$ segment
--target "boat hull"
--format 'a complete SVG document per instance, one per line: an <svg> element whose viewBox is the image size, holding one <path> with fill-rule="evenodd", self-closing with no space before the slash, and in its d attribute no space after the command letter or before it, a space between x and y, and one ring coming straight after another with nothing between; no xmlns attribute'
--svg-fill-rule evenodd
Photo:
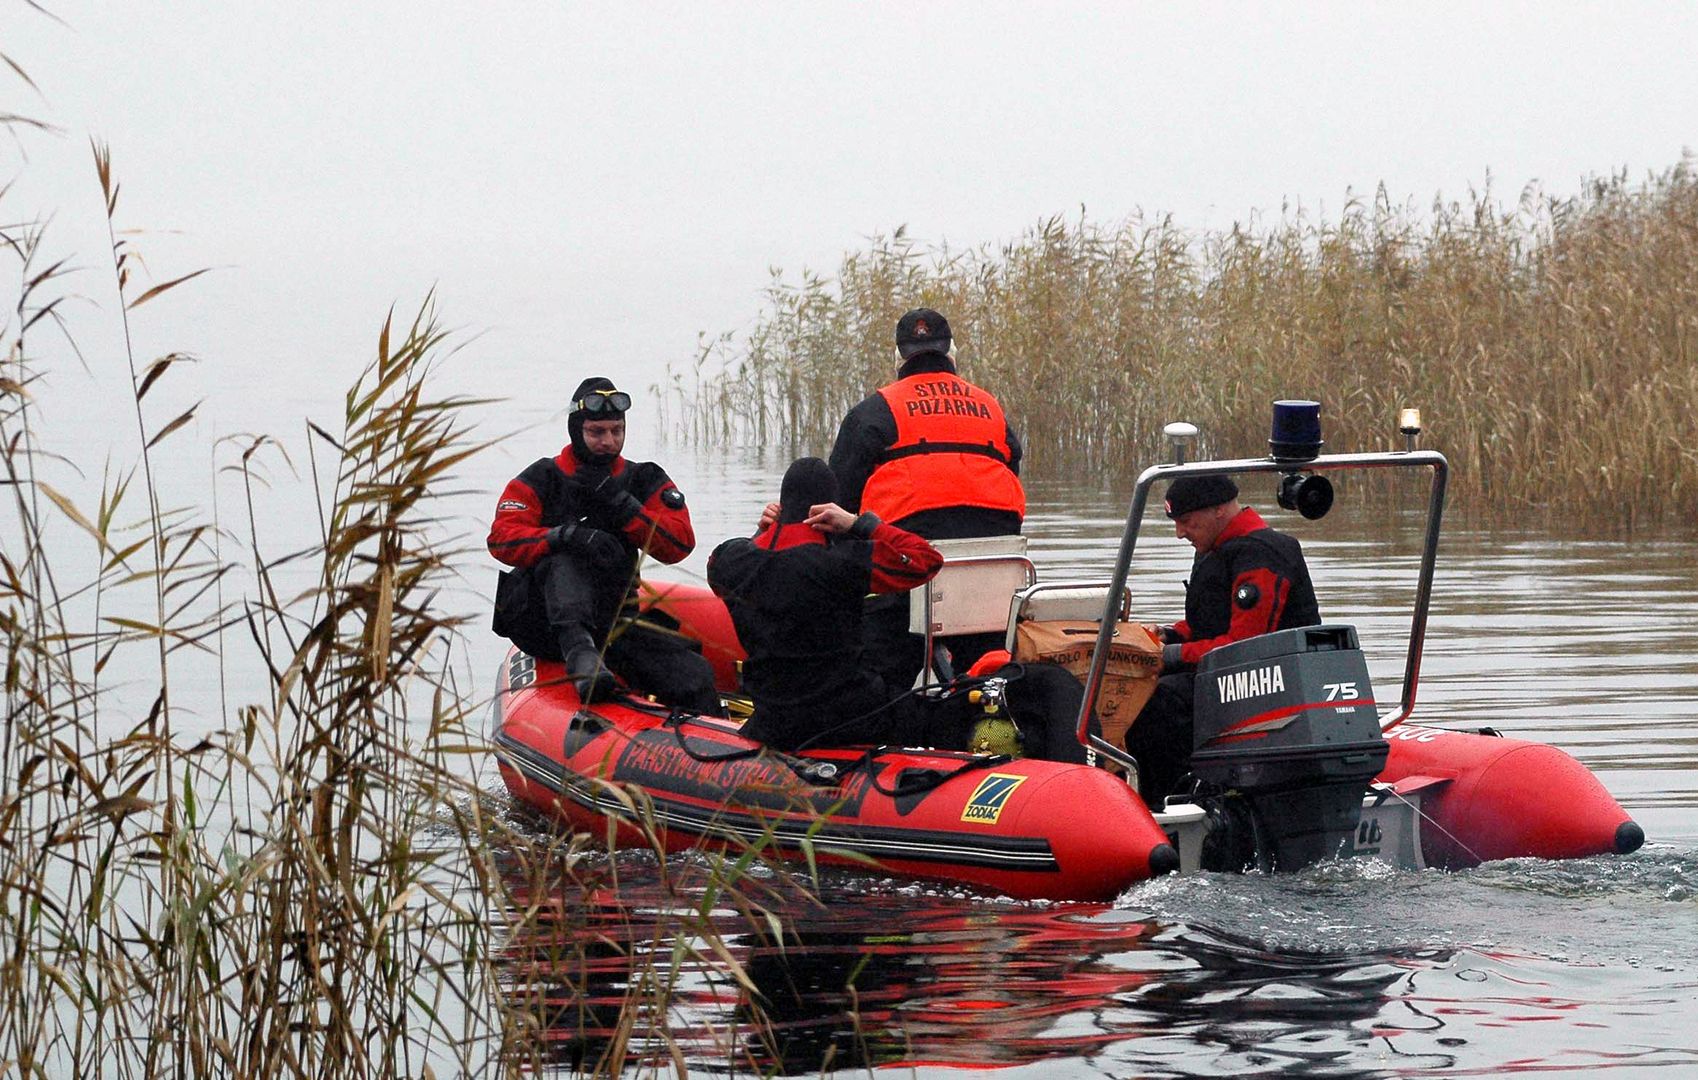
<svg viewBox="0 0 1698 1080"><path fill-rule="evenodd" d="M1405 723L1386 733L1391 752L1378 779L1400 795L1418 800L1420 815L1420 849L1426 866L1465 868L1490 860L1521 857L1561 859L1633 852L1643 843L1643 832L1588 768L1558 747L1513 738Z"/></svg>
<svg viewBox="0 0 1698 1080"><path fill-rule="evenodd" d="M646 793L658 841L672 852L702 845L764 845L783 857L962 884L1015 897L1102 901L1159 872L1196 869L1206 823L1199 807L1167 808L1155 816L1121 779L1099 768L1030 759L1004 760L944 752L888 750L866 761L857 750L823 750L799 756L759 751L728 722L693 717L671 723L664 712L619 703L583 708L558 665L514 652L502 664L494 728L502 776L516 798L579 829L600 834L612 819L620 844L651 844L627 787ZM1380 857L1403 867L1467 868L1489 860L1520 857L1563 859L1634 851L1644 834L1586 766L1556 747L1487 734L1404 723L1388 731L1389 754L1364 803L1357 831L1343 854ZM722 689L734 689L741 651L722 602L701 586L645 584L645 601L677 619L686 634L701 641Z"/></svg>
<svg viewBox="0 0 1698 1080"><path fill-rule="evenodd" d="M762 847L782 857L956 883L1018 898L1108 901L1135 882L1178 868L1178 856L1147 808L1124 782L1104 769L1032 759L1009 759L936 751L890 750L870 754L848 749L793 755L763 751L726 721L676 716L623 703L582 707L559 666L514 653L503 666L495 740L503 779L516 799L586 831L601 832L612 819L619 844L645 844L649 820L667 851L707 845ZM641 811L628 792L641 789L650 808Z"/></svg>

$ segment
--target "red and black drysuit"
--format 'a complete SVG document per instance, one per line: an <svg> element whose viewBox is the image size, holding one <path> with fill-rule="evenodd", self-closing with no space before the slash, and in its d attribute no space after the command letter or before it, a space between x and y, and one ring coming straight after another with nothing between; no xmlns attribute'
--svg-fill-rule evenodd
<svg viewBox="0 0 1698 1080"><path fill-rule="evenodd" d="M1186 589L1185 620L1163 630L1164 641L1178 646L1178 665L1191 669L1207 654L1220 646L1278 630L1320 624L1320 613L1299 541L1270 527L1254 509L1245 507L1226 524L1211 550L1197 554ZM1126 736L1127 749L1138 759L1145 800L1166 796L1187 770L1193 748L1193 708L1195 676L1189 669L1165 673Z"/></svg>
<svg viewBox="0 0 1698 1080"><path fill-rule="evenodd" d="M743 667L743 686L754 702L754 712L743 733L780 749L887 742L925 742L918 732L907 730L914 718L907 698L888 708L908 687L890 687L862 663L862 602L869 593L896 594L925 584L941 565L942 557L925 539L864 513L847 535L833 538L801 522L771 526L753 537L728 539L710 555L707 574L710 586L726 603L747 658Z"/></svg>
<svg viewBox="0 0 1698 1080"><path fill-rule="evenodd" d="M722 710L709 664L659 612L637 613L637 567L640 550L666 564L678 563L692 551L696 539L684 497L659 465L616 457L604 465L586 464L569 444L556 457L539 459L506 484L486 543L492 556L515 569L500 575L493 628L527 653L551 660L585 644L603 649L606 666L630 685L668 704L716 714Z"/></svg>
<svg viewBox="0 0 1698 1080"><path fill-rule="evenodd" d="M1026 502L1018 475L1023 447L995 397L958 376L953 361L943 353L927 352L913 356L898 370L898 379L855 405L843 419L828 461L839 485L839 504L851 512L867 510L904 529L931 540L1019 534ZM909 686L925 664L923 639L909 633L907 597L899 595L870 601L866 626L866 655L892 685ZM956 637L948 641L957 671L964 671L987 649L1001 647L1001 634Z"/></svg>
<svg viewBox="0 0 1698 1080"><path fill-rule="evenodd" d="M863 663L861 621L865 594L896 594L925 584L942 564L941 555L925 540L863 512L849 536L830 538L803 523L786 524L721 544L708 560L709 585L725 600L746 655L743 684L756 706L743 734L781 749L860 744L895 744L964 750L975 714L964 693L937 700L907 694L908 684L893 686ZM1087 755L1072 731L1084 695L1081 683L1064 669L1048 665L1008 665L990 674L1005 677L1008 714L1018 722L1028 756L1083 763Z"/></svg>

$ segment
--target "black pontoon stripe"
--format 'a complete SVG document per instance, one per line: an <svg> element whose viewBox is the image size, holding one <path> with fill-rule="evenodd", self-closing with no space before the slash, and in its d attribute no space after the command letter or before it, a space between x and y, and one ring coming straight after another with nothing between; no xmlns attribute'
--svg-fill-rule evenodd
<svg viewBox="0 0 1698 1080"><path fill-rule="evenodd" d="M696 835L757 842L769 836L794 849L805 839L822 849L836 848L872 856L920 862L977 866L1034 872L1054 872L1060 870L1049 841L1041 837L976 836L936 830L920 830L838 823L827 817L823 825L813 820L759 818L727 808L704 808L676 802L651 788L650 793L659 823ZM498 753L525 776L588 809L610 816L631 818L623 803L534 749L502 733L497 735Z"/></svg>

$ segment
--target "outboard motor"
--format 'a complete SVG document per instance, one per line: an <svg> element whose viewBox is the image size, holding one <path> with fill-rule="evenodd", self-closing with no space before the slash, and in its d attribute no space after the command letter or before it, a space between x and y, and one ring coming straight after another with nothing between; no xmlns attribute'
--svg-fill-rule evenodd
<svg viewBox="0 0 1698 1080"><path fill-rule="evenodd" d="M1205 845L1204 866L1211 869L1295 869L1341 853L1356 830L1367 786L1382 769L1390 749L1379 728L1369 675L1354 626L1336 624L1296 628L1255 637L1213 650L1203 658L1196 673L1194 751L1190 770L1199 782L1198 802L1211 811L1215 835Z"/></svg>

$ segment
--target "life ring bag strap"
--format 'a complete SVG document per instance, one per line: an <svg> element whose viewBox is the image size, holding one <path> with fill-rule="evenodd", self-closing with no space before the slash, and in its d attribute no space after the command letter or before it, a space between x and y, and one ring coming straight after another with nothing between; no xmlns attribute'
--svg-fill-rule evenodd
<svg viewBox="0 0 1698 1080"><path fill-rule="evenodd" d="M887 789L874 778L872 783L875 790L891 798L903 798L931 791L957 776L977 770L999 767L1013 760L1010 755L1002 754L975 755L958 767L947 772L930 768L910 767L902 769L897 775L895 787Z"/></svg>

